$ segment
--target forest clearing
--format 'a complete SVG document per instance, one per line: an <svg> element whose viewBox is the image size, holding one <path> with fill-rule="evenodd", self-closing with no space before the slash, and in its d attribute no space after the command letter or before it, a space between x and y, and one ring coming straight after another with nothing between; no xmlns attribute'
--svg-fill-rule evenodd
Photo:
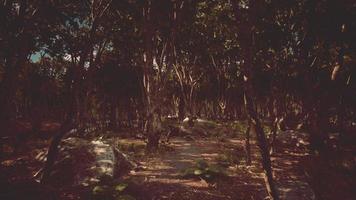
<svg viewBox="0 0 356 200"><path fill-rule="evenodd" d="M77 200L158 200L162 199L187 200L350 200L356 199L356 3L352 0L176 0L87 0L83 1L53 0L1 0L0 5L0 200Z"/></svg>

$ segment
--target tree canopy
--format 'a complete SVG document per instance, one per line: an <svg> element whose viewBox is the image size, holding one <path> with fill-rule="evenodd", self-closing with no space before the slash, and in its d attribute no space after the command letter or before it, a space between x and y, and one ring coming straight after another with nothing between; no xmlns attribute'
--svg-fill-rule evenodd
<svg viewBox="0 0 356 200"><path fill-rule="evenodd" d="M178 120L200 118L221 121L246 120L256 133L271 198L279 199L273 180L269 150L273 148L272 136L267 136L265 124L273 136L278 128L296 129L301 127L309 134L311 151L322 154L328 150L327 139L331 133L338 132L340 138L348 138L355 135L356 105L356 2L351 0L288 0L208 0L123 0L119 1L107 0L72 1L62 0L43 1L35 0L2 0L0 5L0 130L3 136L16 135L10 125L17 120L30 121L32 134L38 134L44 121L53 120L61 125L53 137L44 171L43 180L49 175L61 141L71 129L77 129L78 135L85 136L92 131L110 130L116 131L128 128L140 130L147 140L147 149L157 149L162 138L158 126L164 118L175 116Z"/></svg>

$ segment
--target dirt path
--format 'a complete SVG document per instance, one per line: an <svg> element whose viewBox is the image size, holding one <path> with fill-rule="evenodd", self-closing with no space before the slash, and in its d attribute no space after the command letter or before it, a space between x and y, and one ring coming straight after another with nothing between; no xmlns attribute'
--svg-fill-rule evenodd
<svg viewBox="0 0 356 200"><path fill-rule="evenodd" d="M293 131L287 131L282 134L280 134L279 139L280 143L276 145L276 151L272 157L273 168L277 185L281 199L296 200L310 200L315 199L315 195L307 181L306 175L301 163L303 158L309 155L307 147L308 144L307 139L307 134Z"/></svg>
<svg viewBox="0 0 356 200"><path fill-rule="evenodd" d="M153 156L141 162L143 169L130 175L132 179L139 180L140 190L138 195L140 199L238 199L268 199L264 184L262 171L259 161L258 150L255 144L252 144L253 162L251 167L245 167L243 159L240 164L226 169L229 175L228 179L221 180L213 184L208 184L205 180L187 179L183 179L179 176L183 170L194 165L195 161L199 159L203 159L211 164L215 163L220 153L228 148L241 152L242 140L234 139L227 140L223 142L219 142L215 139L208 139L197 141L187 141L183 139L173 139L170 145L174 150L159 156ZM305 178L303 170L301 170L298 163L301 157L305 155L302 148L290 150L289 146L288 149L279 148L273 158L274 168L281 199L295 200L308 199L314 199L314 195ZM290 140L283 138L288 142L295 140ZM291 134L286 137L292 137Z"/></svg>
<svg viewBox="0 0 356 200"><path fill-rule="evenodd" d="M187 141L183 139L174 139L170 145L174 150L166 153L162 155L153 157L141 162L145 169L134 174L134 176L144 176L147 180L152 182L173 183L178 183L186 186L203 187L207 187L207 184L200 181L188 180L180 179L179 176L181 171L189 167L193 166L196 160L203 159L210 163L214 163L218 156L218 152L219 146L216 142L212 141Z"/></svg>
<svg viewBox="0 0 356 200"><path fill-rule="evenodd" d="M217 145L215 142L200 141L200 142L187 141L182 139L175 139L171 141L171 145L174 151L168 152L162 155L154 156L141 162L145 169L131 175L133 176L131 177L143 179L144 181L141 185L144 190L145 196L141 199L195 199L199 196L204 196L204 199L226 199L225 196L216 191L215 192L213 187L203 180L185 179L179 178L180 173L185 169L192 166L197 159L205 159L211 162L218 155L216 151Z"/></svg>

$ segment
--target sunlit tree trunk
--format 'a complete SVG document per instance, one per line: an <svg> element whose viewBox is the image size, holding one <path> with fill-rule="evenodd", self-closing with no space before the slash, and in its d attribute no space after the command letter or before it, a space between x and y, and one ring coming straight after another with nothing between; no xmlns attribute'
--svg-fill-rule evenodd
<svg viewBox="0 0 356 200"><path fill-rule="evenodd" d="M152 11L152 1L147 0L143 9L144 23L144 45L143 64L144 62L143 71L143 77L144 97L144 101L146 117L145 126L144 130L146 134L147 138L147 148L150 150L157 149L159 145L160 132L159 128L161 123L161 113L159 108L157 107L159 104L160 97L158 93L158 86L154 79L153 60L153 43L154 33L152 19L153 12Z"/></svg>
<svg viewBox="0 0 356 200"><path fill-rule="evenodd" d="M277 134L280 128L280 122L281 122L283 118L281 115L281 107L280 103L279 98L276 94L275 96L275 92L272 92L272 96L270 101L269 108L270 118L271 122L270 127L269 141L270 155L271 153L271 156L274 151L276 141L277 137Z"/></svg>

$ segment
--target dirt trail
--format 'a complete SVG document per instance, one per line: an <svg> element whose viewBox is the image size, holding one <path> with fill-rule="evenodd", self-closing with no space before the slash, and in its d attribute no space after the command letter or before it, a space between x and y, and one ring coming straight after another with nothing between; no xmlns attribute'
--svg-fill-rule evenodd
<svg viewBox="0 0 356 200"><path fill-rule="evenodd" d="M308 137L306 133L304 133L293 131L287 131L279 135L279 139L280 143L276 145L277 151L273 154L272 158L273 168L275 176L281 199L296 200L304 199L303 200L315 199L315 196L310 186L307 181L306 175L300 163L304 157L309 155L307 147L308 143L307 139Z"/></svg>
<svg viewBox="0 0 356 200"><path fill-rule="evenodd" d="M143 199L236 199L236 198L220 189L218 184L212 185L203 180L187 179L181 179L179 176L183 170L193 166L196 160L203 159L209 163L214 163L219 154L220 145L215 141L211 140L191 141L187 141L183 139L173 139L171 145L174 149L174 151L168 152L160 156L151 158L145 162L141 162L145 169L134 174L131 175L134 177L139 177L144 179L143 187L146 195Z"/></svg>
<svg viewBox="0 0 356 200"><path fill-rule="evenodd" d="M153 156L142 161L144 169L129 175L133 178L141 180L140 188L143 188L142 195L142 199L266 199L267 195L264 184L262 171L259 161L259 155L258 150L255 144L252 145L253 162L251 167L246 167L242 161L240 165L228 168L229 179L210 184L203 180L185 179L181 179L179 176L183 170L194 165L195 161L199 159L205 159L209 164L216 163L217 158L223 149L230 148L241 149L242 145L242 140L236 139L232 139L221 142L215 139L209 139L193 141L187 141L183 139L173 139L170 145L174 150L159 156ZM303 171L300 167L299 162L300 158L304 156L302 148L291 149L288 143L288 148L279 148L272 159L274 165L274 169L281 199L295 200L308 199L314 199L314 195L307 182ZM296 142L293 134L284 135L286 143Z"/></svg>
<svg viewBox="0 0 356 200"><path fill-rule="evenodd" d="M181 179L178 177L181 171L193 165L197 159L203 159L209 162L209 163L214 162L218 155L218 151L217 151L219 147L217 143L213 141L197 141L195 142L191 141L187 141L183 139L174 139L170 145L174 150L151 158L146 161L141 162L142 165L145 166L145 170L137 172L133 175L138 176L144 176L151 181L157 181L165 183L180 183L187 186L192 185L199 187L203 187L200 181L189 181Z"/></svg>

